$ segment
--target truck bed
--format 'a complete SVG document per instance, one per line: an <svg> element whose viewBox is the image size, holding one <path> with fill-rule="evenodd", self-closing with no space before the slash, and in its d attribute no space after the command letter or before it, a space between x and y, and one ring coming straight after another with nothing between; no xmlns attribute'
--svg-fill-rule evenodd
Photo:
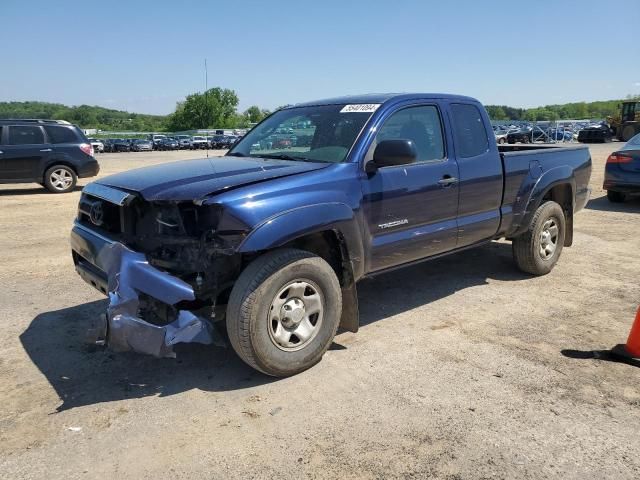
<svg viewBox="0 0 640 480"><path fill-rule="evenodd" d="M523 199L530 199L530 192L535 189L540 179L544 177L549 181L549 177L565 178L569 176L574 179L575 197L574 212L582 209L588 200L589 194L588 183L591 171L591 158L587 145L560 146L556 145L527 145L499 145L498 149L503 162L504 174L504 185L501 232L507 235L511 235L520 229L527 214L527 205L522 205Z"/></svg>

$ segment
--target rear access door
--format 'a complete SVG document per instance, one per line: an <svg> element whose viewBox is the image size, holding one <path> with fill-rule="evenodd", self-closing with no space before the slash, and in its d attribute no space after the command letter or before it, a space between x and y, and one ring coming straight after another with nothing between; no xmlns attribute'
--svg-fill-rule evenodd
<svg viewBox="0 0 640 480"><path fill-rule="evenodd" d="M448 111L455 147L452 156L457 162L459 173L458 233L457 246L459 248L493 238L500 226L503 189L503 167L488 117L482 107L474 102L457 102L448 104Z"/></svg>

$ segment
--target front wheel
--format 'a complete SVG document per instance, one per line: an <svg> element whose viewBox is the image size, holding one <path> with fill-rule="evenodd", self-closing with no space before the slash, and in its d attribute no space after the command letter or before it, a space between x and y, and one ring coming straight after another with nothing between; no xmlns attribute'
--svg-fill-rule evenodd
<svg viewBox="0 0 640 480"><path fill-rule="evenodd" d="M279 377L294 375L307 369L319 362L333 340L340 320L342 300L340 286L334 271L326 261L308 252L294 249L279 249L257 258L240 275L229 298L226 321L229 338L234 349L241 359L254 368L266 374Z"/></svg>
<svg viewBox="0 0 640 480"><path fill-rule="evenodd" d="M77 180L76 174L72 168L64 165L57 165L52 167L51 167L45 172L44 179L44 185L51 193L66 193L72 191L76 184Z"/></svg>
<svg viewBox="0 0 640 480"><path fill-rule="evenodd" d="M517 265L522 271L536 275L544 275L550 272L558 261L563 247L565 236L565 218L564 213L560 205L552 201L547 201L537 209L527 231L513 239L512 248L513 256Z"/></svg>

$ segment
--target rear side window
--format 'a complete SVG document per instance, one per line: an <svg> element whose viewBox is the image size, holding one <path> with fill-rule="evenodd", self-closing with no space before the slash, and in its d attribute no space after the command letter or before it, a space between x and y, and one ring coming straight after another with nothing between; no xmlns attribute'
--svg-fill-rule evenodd
<svg viewBox="0 0 640 480"><path fill-rule="evenodd" d="M72 129L68 127L56 126L48 126L50 125L44 127L46 131L51 143L55 144L70 143L78 143L78 139L75 133Z"/></svg>
<svg viewBox="0 0 640 480"><path fill-rule="evenodd" d="M44 144L44 136L40 126L11 126L9 129L9 134L8 145L25 145Z"/></svg>
<svg viewBox="0 0 640 480"><path fill-rule="evenodd" d="M481 113L475 105L467 104L452 104L451 109L453 118L454 136L459 157L465 158L476 156L486 152L489 148L487 133L483 122Z"/></svg>

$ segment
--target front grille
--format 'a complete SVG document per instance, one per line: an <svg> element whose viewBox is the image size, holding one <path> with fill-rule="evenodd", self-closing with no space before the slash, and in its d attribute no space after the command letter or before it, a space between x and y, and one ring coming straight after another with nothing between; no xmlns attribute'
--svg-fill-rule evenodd
<svg viewBox="0 0 640 480"><path fill-rule="evenodd" d="M123 214L123 207L100 198L89 194L83 193L80 200L78 211L78 221L89 228L116 235L122 234L124 229Z"/></svg>

